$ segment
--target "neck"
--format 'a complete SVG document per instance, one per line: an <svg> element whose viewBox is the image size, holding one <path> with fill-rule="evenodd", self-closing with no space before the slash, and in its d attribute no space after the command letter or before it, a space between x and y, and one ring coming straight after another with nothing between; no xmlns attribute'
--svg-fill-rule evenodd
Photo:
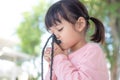
<svg viewBox="0 0 120 80"><path fill-rule="evenodd" d="M87 43L86 40L82 40L80 41L73 46L70 50L70 52L73 52L79 49L85 45Z"/></svg>

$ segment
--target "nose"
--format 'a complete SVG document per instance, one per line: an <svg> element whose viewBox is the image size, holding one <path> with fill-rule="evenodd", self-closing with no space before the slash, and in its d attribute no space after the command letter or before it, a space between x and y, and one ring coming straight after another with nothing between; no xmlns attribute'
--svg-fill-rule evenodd
<svg viewBox="0 0 120 80"><path fill-rule="evenodd" d="M56 31L55 30L54 35L55 35L58 40L60 37L59 33Z"/></svg>
<svg viewBox="0 0 120 80"><path fill-rule="evenodd" d="M53 34L53 36L54 42L55 42L59 45L61 42L61 40L57 40L56 36Z"/></svg>
<svg viewBox="0 0 120 80"><path fill-rule="evenodd" d="M56 38L59 39L60 37L60 35L59 34L55 34Z"/></svg>

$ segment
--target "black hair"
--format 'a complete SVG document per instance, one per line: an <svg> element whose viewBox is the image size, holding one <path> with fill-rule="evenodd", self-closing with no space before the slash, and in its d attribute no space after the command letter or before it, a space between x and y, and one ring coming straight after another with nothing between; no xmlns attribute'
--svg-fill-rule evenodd
<svg viewBox="0 0 120 80"><path fill-rule="evenodd" d="M93 35L91 37L91 41L98 42L99 44L99 42L103 43L104 41L105 35L104 26L101 21L96 18L92 17L89 17L88 11L87 10L85 6L78 0L61 0L57 2L52 5L48 10L45 17L45 21L46 29L49 30L49 28L55 25L57 25L57 23L61 23L61 18L62 18L69 22L73 24L75 24L79 17L84 17L86 21L87 25L86 23L86 29L88 29L88 28L90 24L89 25L89 20L92 20L94 22L95 26L95 31Z"/></svg>

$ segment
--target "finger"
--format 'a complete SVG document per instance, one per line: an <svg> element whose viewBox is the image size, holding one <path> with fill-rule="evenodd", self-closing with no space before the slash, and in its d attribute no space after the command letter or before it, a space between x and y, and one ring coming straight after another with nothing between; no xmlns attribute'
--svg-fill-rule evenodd
<svg viewBox="0 0 120 80"><path fill-rule="evenodd" d="M64 54L67 55L68 54L68 50L64 50Z"/></svg>
<svg viewBox="0 0 120 80"><path fill-rule="evenodd" d="M50 62L50 58L48 57L44 57L44 59L48 62Z"/></svg>
<svg viewBox="0 0 120 80"><path fill-rule="evenodd" d="M54 44L55 47L59 47L59 45L55 43Z"/></svg>
<svg viewBox="0 0 120 80"><path fill-rule="evenodd" d="M49 57L50 59L50 54L46 52L44 55L44 57Z"/></svg>
<svg viewBox="0 0 120 80"><path fill-rule="evenodd" d="M46 54L50 54L52 52L50 50L46 50L45 53Z"/></svg>
<svg viewBox="0 0 120 80"><path fill-rule="evenodd" d="M47 51L51 51L52 48L51 47L47 47L46 50Z"/></svg>
<svg viewBox="0 0 120 80"><path fill-rule="evenodd" d="M47 47L44 53L46 54L50 54L51 52L51 48L49 47Z"/></svg>
<svg viewBox="0 0 120 80"><path fill-rule="evenodd" d="M58 44L54 43L54 50L59 50L57 49L62 50L60 46Z"/></svg>
<svg viewBox="0 0 120 80"><path fill-rule="evenodd" d="M51 59L50 56L50 54L44 54L44 59L49 63Z"/></svg>

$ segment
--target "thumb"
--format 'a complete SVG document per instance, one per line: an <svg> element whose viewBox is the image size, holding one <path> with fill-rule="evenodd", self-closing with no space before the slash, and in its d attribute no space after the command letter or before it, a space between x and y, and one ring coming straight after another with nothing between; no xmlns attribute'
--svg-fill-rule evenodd
<svg viewBox="0 0 120 80"><path fill-rule="evenodd" d="M68 55L68 50L64 50L64 54L67 55Z"/></svg>

